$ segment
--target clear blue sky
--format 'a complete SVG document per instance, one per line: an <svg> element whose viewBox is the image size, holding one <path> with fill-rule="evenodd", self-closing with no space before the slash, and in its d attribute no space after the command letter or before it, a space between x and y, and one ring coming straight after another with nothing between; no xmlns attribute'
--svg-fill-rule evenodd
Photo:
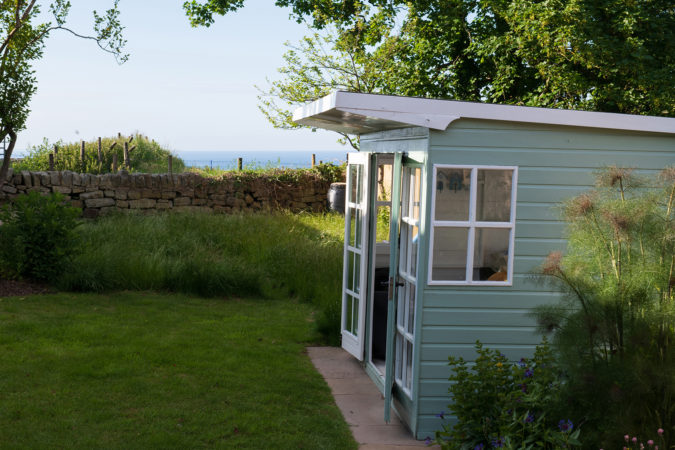
<svg viewBox="0 0 675 450"><path fill-rule="evenodd" d="M182 9L183 0L122 0L120 4L130 60L119 67L112 56L101 51L94 42L78 39L64 32L55 32L48 41L44 57L35 66L39 88L31 104L32 111L25 130L19 134L18 150L40 143L43 139L73 141L115 134L140 131L176 151L193 150L340 150L345 148L336 143L337 134L324 132L274 130L258 110L255 85L266 86L266 77L277 78L277 68L282 65L285 41L297 42L307 31L306 27L289 18L289 11L274 6L272 0L249 0L247 6L238 12L218 19L210 28L191 29ZM70 27L82 33L90 31L93 23L91 10L104 11L113 0L74 0L69 22Z"/></svg>

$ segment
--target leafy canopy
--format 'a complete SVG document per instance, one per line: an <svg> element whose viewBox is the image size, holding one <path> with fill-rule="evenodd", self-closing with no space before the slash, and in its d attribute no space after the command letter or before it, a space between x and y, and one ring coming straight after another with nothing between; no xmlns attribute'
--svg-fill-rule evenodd
<svg viewBox="0 0 675 450"><path fill-rule="evenodd" d="M671 0L654 0L647 2L617 2L613 0L420 0L414 2L398 0L276 0L276 6L291 8L292 16L299 21L305 20L319 33L308 37L298 46L289 46L285 66L280 69L281 78L264 91L261 106L275 126L293 126L288 120L291 107L316 99L335 88L388 94L637 114L675 116L675 11ZM183 4L192 24L210 26L218 15L230 13L244 6L244 0L211 0L204 2L193 0ZM357 83L364 78L370 79L368 84ZM275 98L281 101L281 106L273 104Z"/></svg>

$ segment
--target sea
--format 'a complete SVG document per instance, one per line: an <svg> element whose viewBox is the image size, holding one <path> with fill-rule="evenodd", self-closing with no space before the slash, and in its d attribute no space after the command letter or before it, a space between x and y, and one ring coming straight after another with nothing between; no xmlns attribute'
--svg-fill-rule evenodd
<svg viewBox="0 0 675 450"><path fill-rule="evenodd" d="M243 168L306 168L311 167L313 153L316 163L327 163L342 164L346 159L347 149L343 151L250 151L202 151L196 150L174 151L173 153L182 159L188 167L194 167L220 169L233 169L237 167L238 158L242 158Z"/></svg>

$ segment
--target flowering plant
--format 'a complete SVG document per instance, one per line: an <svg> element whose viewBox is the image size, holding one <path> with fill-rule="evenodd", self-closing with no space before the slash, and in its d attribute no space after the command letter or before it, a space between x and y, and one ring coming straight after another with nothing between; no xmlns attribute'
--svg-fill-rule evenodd
<svg viewBox="0 0 675 450"><path fill-rule="evenodd" d="M560 385L560 375L555 365L548 343L544 341L536 350L532 359L523 358L515 364L499 351L484 348L480 342L475 345L478 355L472 368L464 359L449 357L449 364L454 372L449 378L452 384L449 390L453 400L449 407L454 419L437 432L433 442L446 449L463 449L486 450L496 448L573 448L581 445L579 438L580 430L570 419L558 417L552 409L557 402ZM444 414L438 416L444 418Z"/></svg>

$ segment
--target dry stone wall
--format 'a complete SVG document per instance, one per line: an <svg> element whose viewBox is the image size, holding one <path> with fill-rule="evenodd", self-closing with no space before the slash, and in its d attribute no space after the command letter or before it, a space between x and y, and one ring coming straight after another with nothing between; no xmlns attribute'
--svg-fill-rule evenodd
<svg viewBox="0 0 675 450"><path fill-rule="evenodd" d="M221 179L206 178L194 173L170 174L131 174L125 171L103 175L83 174L66 171L32 172L26 171L10 173L0 190L0 202L11 201L18 196L31 191L38 191L43 193L60 192L73 206L82 208L84 217L92 218L115 211L141 210L147 212L163 210L184 211L198 211L231 213L244 211L281 210L322 212L326 210L326 198L331 183L309 174L298 175L297 181L283 182L269 176L226 177Z"/></svg>

